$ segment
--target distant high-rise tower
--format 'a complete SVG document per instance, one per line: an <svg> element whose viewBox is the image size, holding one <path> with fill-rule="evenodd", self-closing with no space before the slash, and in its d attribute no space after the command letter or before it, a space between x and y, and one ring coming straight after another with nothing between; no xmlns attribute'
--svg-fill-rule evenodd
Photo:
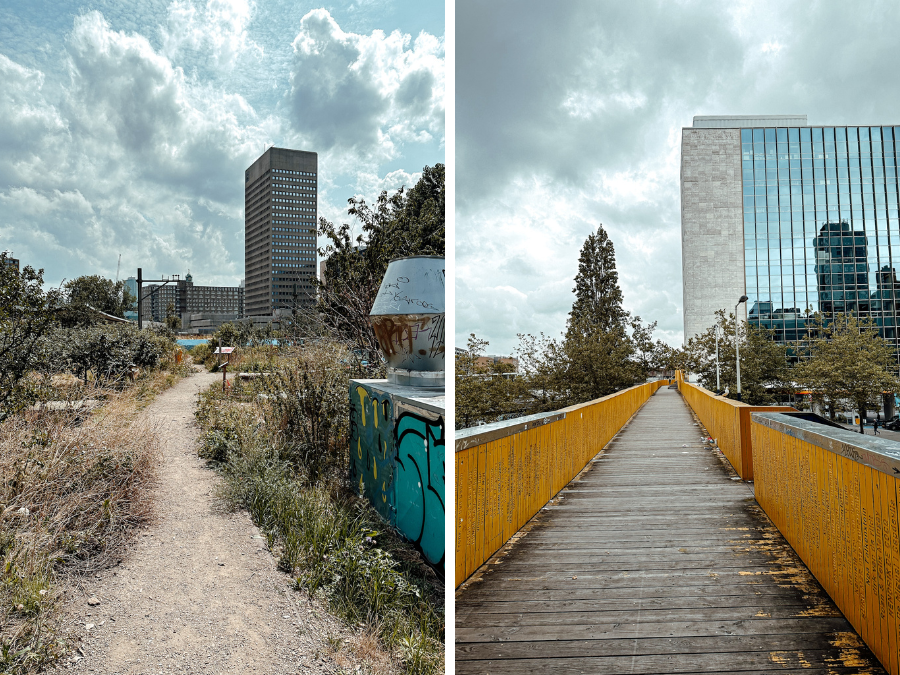
<svg viewBox="0 0 900 675"><path fill-rule="evenodd" d="M316 276L317 153L271 147L245 171L245 316L255 317L272 316L279 309L296 307L311 307L315 301L314 280Z"/></svg>

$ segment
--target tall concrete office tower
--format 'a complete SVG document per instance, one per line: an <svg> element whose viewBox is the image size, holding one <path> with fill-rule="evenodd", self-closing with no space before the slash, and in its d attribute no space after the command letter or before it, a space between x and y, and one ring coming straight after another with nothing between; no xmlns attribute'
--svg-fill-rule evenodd
<svg viewBox="0 0 900 675"><path fill-rule="evenodd" d="M874 321L900 355L897 268L900 263L900 221L898 217L897 147L900 142L900 126L807 126L806 116L723 116L694 118L693 127L682 129L681 204L685 341L713 325L718 308L732 313L740 296L749 296L738 317L773 331L776 340L788 343L805 337L807 309L829 315L851 312Z"/></svg>
<svg viewBox="0 0 900 675"><path fill-rule="evenodd" d="M262 318L275 316L279 310L287 310L295 306L312 307L315 301L314 280L316 276L317 166L317 153L271 147L245 171L245 316Z"/></svg>

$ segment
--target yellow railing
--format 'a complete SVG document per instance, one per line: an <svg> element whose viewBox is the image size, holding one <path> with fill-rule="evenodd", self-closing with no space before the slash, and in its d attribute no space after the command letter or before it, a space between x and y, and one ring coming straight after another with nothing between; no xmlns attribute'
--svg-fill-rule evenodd
<svg viewBox="0 0 900 675"><path fill-rule="evenodd" d="M485 562L551 499L584 468L587 464L615 435L652 394L669 381L663 380L636 386L596 400L549 413L458 431L456 435L456 586L460 584Z"/></svg>
<svg viewBox="0 0 900 675"><path fill-rule="evenodd" d="M685 400L717 443L719 448L732 465L740 477L745 480L753 480L752 441L750 431L750 413L755 412L780 412L795 411L790 407L768 406L753 406L719 396L699 386L686 382L679 370L676 378L681 392Z"/></svg>
<svg viewBox="0 0 900 675"><path fill-rule="evenodd" d="M898 532L898 500L900 496L900 452L892 448L894 443L781 415L753 414L752 425L755 498L891 675L900 675L900 536Z"/></svg>

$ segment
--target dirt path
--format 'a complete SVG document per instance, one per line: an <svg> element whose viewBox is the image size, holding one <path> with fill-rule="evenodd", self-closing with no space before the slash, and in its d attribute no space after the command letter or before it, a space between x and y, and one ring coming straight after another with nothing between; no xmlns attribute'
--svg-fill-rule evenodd
<svg viewBox="0 0 900 675"><path fill-rule="evenodd" d="M222 376L197 372L157 398L144 412L159 427L163 441L159 485L155 494L157 522L139 534L131 550L117 567L81 582L81 587L68 590L63 600L63 630L81 649L57 668L56 672L135 674L330 673L339 670L336 660L350 672L357 670L344 653L333 659L333 646L347 637L345 628L304 595L290 588L290 577L276 570L276 562L246 512L224 513L214 498L218 477L196 456L197 429L194 417L197 394ZM94 607L87 604L94 596L101 602Z"/></svg>

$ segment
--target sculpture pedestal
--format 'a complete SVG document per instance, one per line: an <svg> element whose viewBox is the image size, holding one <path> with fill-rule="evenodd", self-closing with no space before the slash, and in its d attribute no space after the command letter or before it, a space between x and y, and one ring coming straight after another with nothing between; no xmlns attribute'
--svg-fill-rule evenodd
<svg viewBox="0 0 900 675"><path fill-rule="evenodd" d="M415 387L382 380L350 380L350 474L354 482L383 518L417 546L427 560L443 574L445 556L444 519L445 470L444 465L445 441L445 391L443 387Z"/></svg>

